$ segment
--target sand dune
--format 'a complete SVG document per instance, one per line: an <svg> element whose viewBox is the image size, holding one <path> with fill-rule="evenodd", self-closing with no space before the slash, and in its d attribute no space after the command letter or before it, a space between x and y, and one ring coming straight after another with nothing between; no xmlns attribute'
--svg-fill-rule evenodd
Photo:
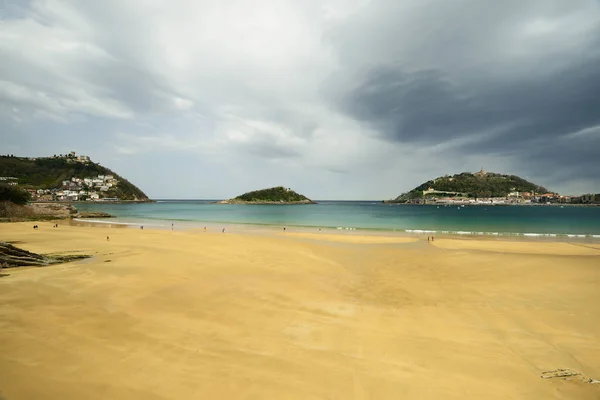
<svg viewBox="0 0 600 400"><path fill-rule="evenodd" d="M285 234L259 235L62 226L40 223L40 229L34 232L29 224L0 224L0 238L34 252L82 252L94 255L90 261L39 268L10 269L0 280L0 396L8 399L501 399L600 399L600 385L585 382L581 375L564 378L541 379L544 371L566 368L600 380L600 251L580 246L529 242L465 241L437 238L435 245L422 241L409 243L401 238L364 239L359 236L332 235L320 241L315 235Z"/></svg>

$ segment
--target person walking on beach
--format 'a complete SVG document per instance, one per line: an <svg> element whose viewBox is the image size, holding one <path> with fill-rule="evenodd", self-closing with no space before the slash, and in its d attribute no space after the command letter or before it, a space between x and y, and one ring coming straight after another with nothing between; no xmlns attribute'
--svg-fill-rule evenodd
<svg viewBox="0 0 600 400"><path fill-rule="evenodd" d="M428 236L428 242L430 242L430 236Z"/></svg>
<svg viewBox="0 0 600 400"><path fill-rule="evenodd" d="M109 241L110 240L108 235L107 237L106 235L106 240Z"/></svg>
<svg viewBox="0 0 600 400"><path fill-rule="evenodd" d="M431 236L431 240L433 243L434 239L434 236Z"/></svg>

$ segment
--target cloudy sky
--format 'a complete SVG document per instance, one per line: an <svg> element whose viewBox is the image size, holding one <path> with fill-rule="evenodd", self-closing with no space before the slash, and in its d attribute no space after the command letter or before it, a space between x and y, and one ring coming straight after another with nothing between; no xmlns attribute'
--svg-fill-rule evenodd
<svg viewBox="0 0 600 400"><path fill-rule="evenodd" d="M153 198L227 198L249 190L279 185L288 186L314 199L388 199L438 175L480 170L516 174L565 194L600 191L600 2L596 0L263 0L241 1L176 0L160 1L136 0L69 1L51 0L3 0L0 6L0 152L26 156L50 155L75 150L126 176Z"/></svg>

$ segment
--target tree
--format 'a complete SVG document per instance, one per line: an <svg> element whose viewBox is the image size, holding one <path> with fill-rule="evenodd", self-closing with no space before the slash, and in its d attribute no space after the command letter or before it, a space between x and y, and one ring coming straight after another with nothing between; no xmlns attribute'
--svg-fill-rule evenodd
<svg viewBox="0 0 600 400"><path fill-rule="evenodd" d="M30 199L31 195L26 191L16 187L3 184L0 184L0 201L9 201L16 204L23 205L27 203Z"/></svg>

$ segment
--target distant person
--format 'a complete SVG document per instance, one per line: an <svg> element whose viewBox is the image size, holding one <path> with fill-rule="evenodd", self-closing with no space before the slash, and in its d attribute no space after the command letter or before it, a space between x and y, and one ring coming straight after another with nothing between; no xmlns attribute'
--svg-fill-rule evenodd
<svg viewBox="0 0 600 400"><path fill-rule="evenodd" d="M110 240L109 236L106 236L106 240L109 241Z"/></svg>
<svg viewBox="0 0 600 400"><path fill-rule="evenodd" d="M172 222L172 231L174 228L174 224Z"/></svg>
<svg viewBox="0 0 600 400"><path fill-rule="evenodd" d="M286 228L284 226L283 229L284 233L286 230Z"/></svg>
<svg viewBox="0 0 600 400"><path fill-rule="evenodd" d="M430 240L430 236L428 236L428 243Z"/></svg>
<svg viewBox="0 0 600 400"><path fill-rule="evenodd" d="M225 233L225 228L223 228L222 231L222 233Z"/></svg>
<svg viewBox="0 0 600 400"><path fill-rule="evenodd" d="M144 229L142 225L140 228L142 231Z"/></svg>
<svg viewBox="0 0 600 400"><path fill-rule="evenodd" d="M431 240L433 243L434 239L434 236L431 236Z"/></svg>

